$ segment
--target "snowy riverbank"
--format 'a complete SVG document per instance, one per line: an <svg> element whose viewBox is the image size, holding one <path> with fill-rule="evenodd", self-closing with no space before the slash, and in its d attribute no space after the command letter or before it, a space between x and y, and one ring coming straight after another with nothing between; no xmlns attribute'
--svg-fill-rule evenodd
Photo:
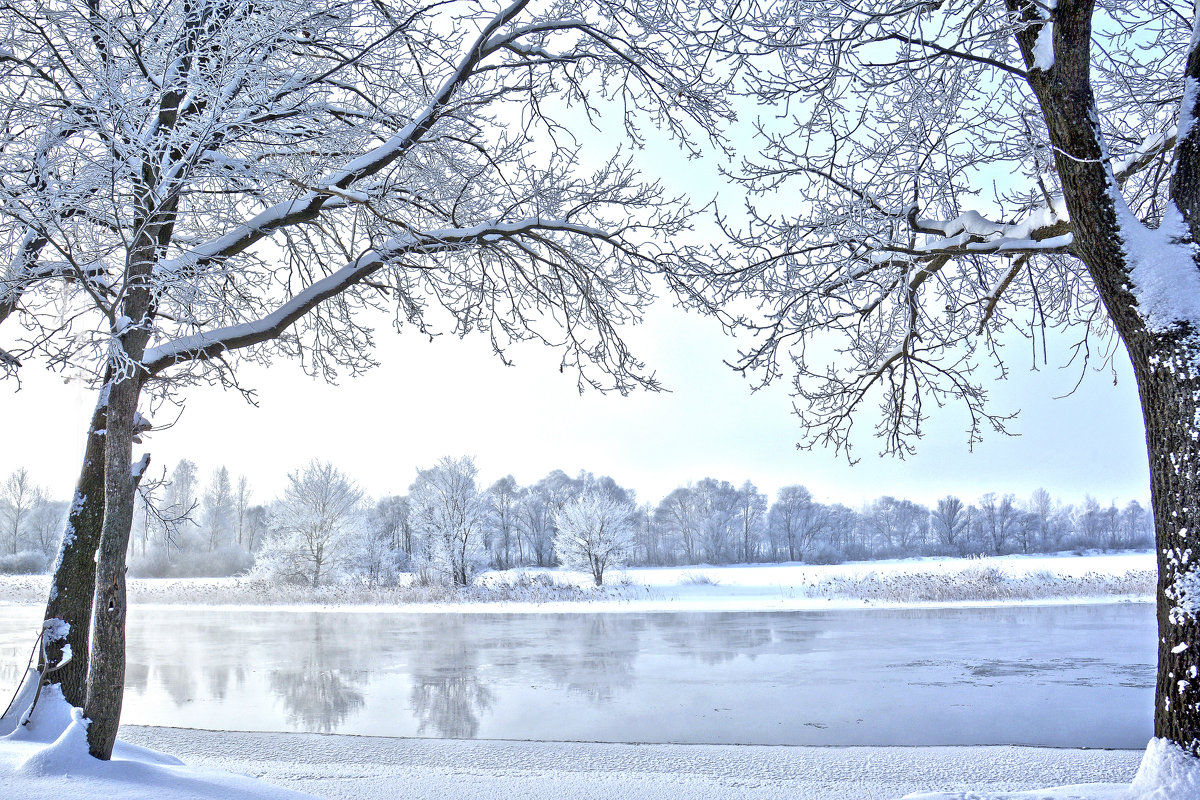
<svg viewBox="0 0 1200 800"><path fill-rule="evenodd" d="M72 720L62 700L43 703L32 727L0 739L0 782L8 796L31 800L143 800L148 797L169 797L173 800L296 800L390 800L400 795L410 800L492 800L501 796L532 800L610 800L614 797L648 800L776 800L782 796L814 800L1010 800L1196 800L1200 795L1200 776L1154 741L1148 758L1141 751L995 747L941 747L837 748L399 739L301 734L225 732L127 726L110 763L90 759L77 713Z"/></svg>
<svg viewBox="0 0 1200 800"><path fill-rule="evenodd" d="M1129 782L1143 754L1139 751L1064 750L1014 747L958 748L831 748L690 745L636 745L581 743L391 739L367 737L225 733L136 727L123 733L129 742L175 754L190 765L260 776L269 783L336 800L381 800L402 796L410 800L494 800L501 797L555 800L610 800L617 798L656 800L777 800L784 797L812 800L893 800L912 792L936 790L1012 790L1093 781Z"/></svg>
<svg viewBox="0 0 1200 800"><path fill-rule="evenodd" d="M410 800L492 800L502 796L533 800L610 800L616 796L633 800L775 800L783 796L816 800L892 800L918 791L1003 792L1057 785L1104 782L1082 798L1117 800L1139 766L1142 752L1008 747L837 748L440 740L209 731L136 727L122 728L123 744L110 764L93 761L70 731L47 747L49 725L17 740L0 740L0 785L21 800L117 800L165 796L177 800L291 800L294 791L331 800L382 800L402 796Z"/></svg>
<svg viewBox="0 0 1200 800"><path fill-rule="evenodd" d="M333 607L340 610L485 612L760 611L1026 602L1084 602L1152 599L1155 582L1155 561L1150 551L1118 554L1013 556L976 559L921 558L828 565L782 564L640 568L612 571L608 586L592 587L586 575L555 569L527 569L482 573L471 588L457 591L439 586L370 587L341 584L321 587L278 586L241 578L173 579L130 579L130 601L137 605L268 606L310 610ZM43 576L0 576L0 603L40 604L46 596L49 580Z"/></svg>

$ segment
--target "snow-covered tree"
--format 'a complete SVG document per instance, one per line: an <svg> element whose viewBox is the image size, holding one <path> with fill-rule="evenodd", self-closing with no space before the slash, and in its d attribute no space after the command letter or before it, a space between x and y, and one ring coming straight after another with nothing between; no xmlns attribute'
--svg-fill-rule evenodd
<svg viewBox="0 0 1200 800"><path fill-rule="evenodd" d="M347 543L346 572L353 577L359 579L368 587L394 583L404 560L402 551L396 548L399 521L394 514L396 508L395 501L401 498L389 497L369 506L363 514L361 523L350 537Z"/></svg>
<svg viewBox="0 0 1200 800"><path fill-rule="evenodd" d="M1147 512L1137 500L1130 500L1121 512L1120 527L1120 541L1119 546L1126 548L1143 547L1153 542L1153 529L1152 520Z"/></svg>
<svg viewBox="0 0 1200 800"><path fill-rule="evenodd" d="M662 526L655 520L655 507L648 503L644 503L636 509L633 537L633 556L630 562L650 566L659 566L670 563L670 554L665 546Z"/></svg>
<svg viewBox="0 0 1200 800"><path fill-rule="evenodd" d="M445 457L434 467L419 471L417 480L410 489L409 499L412 524L424 541L423 553L431 569L441 574L454 586L467 586L483 559L482 537L487 511L486 497L476 488L477 469L472 458L465 456L457 459Z"/></svg>
<svg viewBox="0 0 1200 800"><path fill-rule="evenodd" d="M247 550L253 550L246 542L248 515L251 504L252 491L248 478L244 475L240 475L237 482L234 500L234 513L236 542L239 547L245 546Z"/></svg>
<svg viewBox="0 0 1200 800"><path fill-rule="evenodd" d="M740 560L745 564L757 559L760 540L764 530L767 508L767 497L759 491L751 481L747 480L738 491L736 515L736 524L738 531L738 547Z"/></svg>
<svg viewBox="0 0 1200 800"><path fill-rule="evenodd" d="M253 553L260 549L263 539L268 528L269 514L267 507L263 505L252 505L247 510L244 537L245 535L245 545L248 552Z"/></svg>
<svg viewBox="0 0 1200 800"><path fill-rule="evenodd" d="M57 546L68 504L64 502L52 500L43 489L37 489L34 495L27 522L27 540L30 546L48 558L52 557Z"/></svg>
<svg viewBox="0 0 1200 800"><path fill-rule="evenodd" d="M522 495L519 511L521 530L527 552L537 566L552 566L554 561L553 543L556 530L554 520L558 511L584 489L583 478L572 478L560 469L555 469L527 489Z"/></svg>
<svg viewBox="0 0 1200 800"><path fill-rule="evenodd" d="M9 554L16 555L22 547L24 530L28 516L33 506L37 490L26 468L18 468L9 475L0 488L0 514L3 518L4 524L3 533L7 541L6 548Z"/></svg>
<svg viewBox="0 0 1200 800"><path fill-rule="evenodd" d="M319 377L367 368L377 308L391 314L395 325L426 333L483 334L501 355L516 340L534 339L559 346L564 368L578 372L580 384L624 391L657 385L618 332L651 298L650 276L674 270L693 253L678 242L692 215L675 197L639 175L625 150L656 128L694 154L729 117L728 27L713 23L707 0L529 2L321 0L48 1L25 4L0 18L0 107L5 123L0 139L0 373L13 375L33 363L69 370L93 382L99 394L47 614L69 620L73 665L54 674L71 702L86 706L92 754L108 759L116 731L124 669L125 561L137 484L147 465L133 458L135 439L147 426L138 405L203 380L235 385L238 362L292 355ZM574 134L612 109L605 137L583 141ZM88 630L93 601L106 610Z"/></svg>
<svg viewBox="0 0 1200 800"><path fill-rule="evenodd" d="M195 524L193 515L199 504L198 494L199 476L197 465L188 459L181 459L172 471L170 478L165 487L163 509L164 514L181 521L181 527L194 528ZM162 530L164 538L162 544L168 549L179 545L175 539L178 529L163 525Z"/></svg>
<svg viewBox="0 0 1200 800"><path fill-rule="evenodd" d="M880 547L887 553L908 555L916 552L924 542L929 514L925 508L909 500L885 496L871 503L864 519L876 535Z"/></svg>
<svg viewBox="0 0 1200 800"><path fill-rule="evenodd" d="M717 276L716 298L752 297L765 316L749 321L760 335L737 365L769 380L795 368L798 406L807 443L847 448L854 421L867 414L890 454L912 449L929 416L950 403L965 415L971 442L988 429L1005 430L1011 414L988 403L986 362L1004 365L1001 331L1018 327L1041 356L1054 328L1074 337L1078 358L1112 351L1087 341L1116 332L1131 362L1145 419L1160 575L1156 735L1200 753L1200 681L1189 678L1200 670L1200 566L1187 557L1200 524L1200 437L1196 435L1200 392L1200 126L1195 124L1200 98L1200 9L1182 0L949 0L943 2L788 0L729 7L763 56L752 89L765 102L787 105L787 119L764 121L759 152L743 173L750 190L764 193L749 223L728 223L749 256Z"/></svg>
<svg viewBox="0 0 1200 800"><path fill-rule="evenodd" d="M1076 511L1074 522L1075 546L1080 547L1095 548L1103 546L1103 535L1104 523L1103 512L1099 503L1094 496L1087 494L1084 498L1082 504Z"/></svg>
<svg viewBox="0 0 1200 800"><path fill-rule="evenodd" d="M700 540L705 558L709 563L722 564L731 562L736 539L739 497L737 489L730 482L706 477L697 483L693 489L700 530Z"/></svg>
<svg viewBox="0 0 1200 800"><path fill-rule="evenodd" d="M1049 551L1051 547L1053 527L1052 522L1054 511L1054 504L1048 492L1043 488L1038 488L1031 495L1026 507L1027 511L1033 520L1036 530L1039 548L1044 551Z"/></svg>
<svg viewBox="0 0 1200 800"><path fill-rule="evenodd" d="M694 564L699 561L701 532L701 514L696 493L693 486L677 487L664 498L655 509L655 519L669 538L673 540L673 545L685 563Z"/></svg>
<svg viewBox="0 0 1200 800"><path fill-rule="evenodd" d="M255 567L257 573L305 584L315 587L343 564L350 554L352 535L360 526L362 493L352 480L331 464L314 460L302 469L288 475L288 483L282 496L271 508L272 532L259 551Z"/></svg>
<svg viewBox="0 0 1200 800"><path fill-rule="evenodd" d="M768 523L773 539L777 540L789 561L798 561L809 551L828 517L828 510L819 503L814 502L811 494L805 486L794 485L781 488L769 512Z"/></svg>
<svg viewBox="0 0 1200 800"><path fill-rule="evenodd" d="M222 465L214 474L203 498L203 517L208 536L208 549L212 551L226 544L232 532L236 510L232 486L228 469Z"/></svg>
<svg viewBox="0 0 1200 800"><path fill-rule="evenodd" d="M386 535L389 549L394 553L398 563L403 564L412 556L412 531L410 519L410 508L407 496L392 495L380 499L376 504L370 516L375 526Z"/></svg>
<svg viewBox="0 0 1200 800"><path fill-rule="evenodd" d="M487 528L490 540L493 564L499 569L508 569L513 566L514 551L517 547L518 537L518 511L520 488L513 477L509 475L496 481L487 491L488 512L487 517Z"/></svg>
<svg viewBox="0 0 1200 800"><path fill-rule="evenodd" d="M518 553L520 562L540 566L550 566L553 559L553 511L536 486L522 489L518 501L517 511L518 525Z"/></svg>
<svg viewBox="0 0 1200 800"><path fill-rule="evenodd" d="M566 503L555 515L556 532L554 546L558 559L564 566L590 574L596 586L602 585L605 571L609 568L623 565L633 547L633 520L637 508L630 503L622 501L608 492L590 489Z"/></svg>
<svg viewBox="0 0 1200 800"><path fill-rule="evenodd" d="M1019 511L1015 508L1013 495L1007 494L1000 498L990 492L980 496L978 523L980 532L985 543L994 555L1000 555L1006 551L1010 539L1015 535L1019 519Z"/></svg>
<svg viewBox="0 0 1200 800"><path fill-rule="evenodd" d="M938 500L930 519L933 536L941 547L950 554L965 555L967 532L967 519L964 505L961 499L951 494Z"/></svg>

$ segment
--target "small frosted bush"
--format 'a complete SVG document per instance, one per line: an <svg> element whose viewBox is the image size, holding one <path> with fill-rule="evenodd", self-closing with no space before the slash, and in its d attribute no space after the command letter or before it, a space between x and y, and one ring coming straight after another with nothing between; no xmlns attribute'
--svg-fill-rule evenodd
<svg viewBox="0 0 1200 800"><path fill-rule="evenodd" d="M824 545L805 555L805 563L816 565L834 565L844 563L846 559L845 553L841 550L830 545Z"/></svg>
<svg viewBox="0 0 1200 800"><path fill-rule="evenodd" d="M1005 600L1032 600L1119 596L1150 597L1154 594L1156 578L1153 570L1133 571L1117 576L1089 573L1081 577L1059 576L1047 571L1009 577L1003 570L991 566L967 568L958 572L937 572L882 575L874 572L862 575L830 577L816 582L808 587L809 596L859 599L874 602L939 602Z"/></svg>
<svg viewBox="0 0 1200 800"><path fill-rule="evenodd" d="M29 575L44 573L48 568L50 559L40 551L27 550L12 554L0 556L0 574Z"/></svg>

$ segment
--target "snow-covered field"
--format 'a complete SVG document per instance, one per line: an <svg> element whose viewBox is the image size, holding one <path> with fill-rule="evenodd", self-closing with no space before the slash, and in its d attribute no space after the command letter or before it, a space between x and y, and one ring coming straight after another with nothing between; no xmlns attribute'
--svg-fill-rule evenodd
<svg viewBox="0 0 1200 800"><path fill-rule="evenodd" d="M469 589L456 591L440 587L406 586L375 588L345 584L320 587L275 586L240 578L176 579L131 579L130 601L139 605L158 604L280 606L306 611L334 606L340 609L480 612L771 611L972 603L1045 602L1087 602L1152 598L1155 582L1154 556L1150 551L1099 555L1008 556L978 559L921 558L828 565L788 564L638 568L611 571L604 587L593 587L587 576L562 570L530 569L483 573ZM44 601L49 581L43 576L0 576L0 602L35 605Z"/></svg>
<svg viewBox="0 0 1200 800"><path fill-rule="evenodd" d="M425 740L298 734L217 732L164 728L125 728L113 762L100 763L87 756L82 722L54 695L43 698L29 727L0 719L0 796L32 800L145 798L293 798L298 791L325 798L556 798L610 800L614 797L722 799L889 800L907 796L941 800L1200 800L1200 776L1179 753L1155 741L1146 752L1005 747L837 748ZM1114 555L1014 557L976 560L916 559L831 566L783 565L633 569L614 574L615 586L595 592L582 576L552 570L487 574L465 595L418 597L351 586L263 595L264 587L235 579L131 582L135 604L294 605L298 608L483 611L764 610L984 603L1144 600L1152 595L1154 563L1150 552ZM39 603L46 589L43 579L0 578L0 603ZM1068 788L1023 793L1049 785Z"/></svg>

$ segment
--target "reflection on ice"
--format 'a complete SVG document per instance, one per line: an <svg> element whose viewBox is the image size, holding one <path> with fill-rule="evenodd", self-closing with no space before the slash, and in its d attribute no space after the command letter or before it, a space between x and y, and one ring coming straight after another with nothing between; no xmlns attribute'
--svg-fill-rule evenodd
<svg viewBox="0 0 1200 800"><path fill-rule="evenodd" d="M634 662L640 651L640 633L646 628L646 621L641 615L619 614L580 614L558 616L554 623L553 634L547 641L548 647L535 659L546 681L593 703L602 704L612 701L615 694L631 688L635 683Z"/></svg>
<svg viewBox="0 0 1200 800"><path fill-rule="evenodd" d="M322 670L319 664L309 659L301 668L290 670L272 670L267 677L272 691L282 702L290 729L324 733L336 732L351 714L364 706L366 700L357 685L344 679L338 671Z"/></svg>
<svg viewBox="0 0 1200 800"><path fill-rule="evenodd" d="M478 675L478 652L469 639L461 617L448 617L435 634L432 630L423 640L422 658L414 667L412 675L411 703L413 713L418 722L417 735L432 735L442 738L476 738L480 727L480 715L492 707L494 695Z"/></svg>

